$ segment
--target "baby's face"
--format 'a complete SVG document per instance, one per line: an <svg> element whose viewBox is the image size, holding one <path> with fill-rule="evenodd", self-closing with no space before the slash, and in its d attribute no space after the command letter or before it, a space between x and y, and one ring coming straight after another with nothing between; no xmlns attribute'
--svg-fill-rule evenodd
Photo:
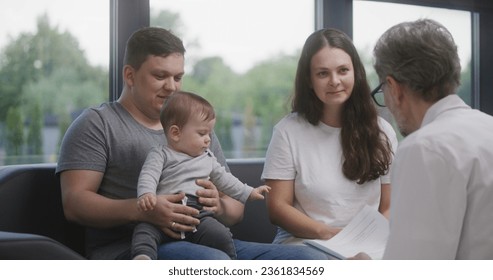
<svg viewBox="0 0 493 280"><path fill-rule="evenodd" d="M181 133L180 140L178 144L178 149L182 152L194 157L201 155L209 148L211 140L211 134L214 128L215 123L217 119L207 120L203 120L202 116L191 116L187 124L181 129Z"/></svg>

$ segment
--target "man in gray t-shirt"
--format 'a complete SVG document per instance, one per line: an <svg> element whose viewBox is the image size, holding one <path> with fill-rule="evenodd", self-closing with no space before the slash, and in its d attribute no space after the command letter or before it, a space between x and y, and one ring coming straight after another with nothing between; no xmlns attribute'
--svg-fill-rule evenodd
<svg viewBox="0 0 493 280"><path fill-rule="evenodd" d="M122 200L127 199L135 199L137 195L137 183L139 174L148 152L153 147L163 143L164 135L163 130L156 130L150 129L137 122L125 109L119 102L104 103L99 107L87 109L73 123L64 138L57 167L57 174L67 170L91 170L103 175L101 179L97 193L105 197ZM116 258L121 254L126 254L129 246L133 229L133 225L123 225L116 228L108 229L101 229L96 227L88 229L86 239L87 254L91 257L98 258ZM225 164L225 160L216 137L212 137L211 148L220 163ZM120 249L110 247L108 252L101 251L106 242L113 240L126 240L127 244ZM175 202L181 201L182 196L177 198ZM81 180L91 179L88 177Z"/></svg>
<svg viewBox="0 0 493 280"><path fill-rule="evenodd" d="M180 88L184 70L184 49L182 41L164 28L147 27L134 32L127 42L123 71L124 88L119 99L115 102L104 104L97 108L88 109L72 123L63 140L56 172L60 177L63 207L66 218L87 227L87 257L101 259L130 259L130 246L133 228L136 222L148 222L162 230L166 236L176 239L180 239L180 232L191 232L199 223L197 217L199 210L180 204L185 194L159 195L155 209L151 211L139 211L137 205L137 181L141 167L150 148L163 143L164 134L159 118L160 110L165 99ZM220 195L215 186L209 180L198 180L197 184L204 188L197 191L198 199L205 209L214 213L214 217L226 225L231 225L241 220L244 208L243 204L225 195ZM324 257L315 251L293 246L254 243L234 240L238 259L319 259ZM183 241L178 241L159 246L158 259L230 259L224 252L211 248ZM210 148L220 163L226 167L226 163L217 139L213 133Z"/></svg>

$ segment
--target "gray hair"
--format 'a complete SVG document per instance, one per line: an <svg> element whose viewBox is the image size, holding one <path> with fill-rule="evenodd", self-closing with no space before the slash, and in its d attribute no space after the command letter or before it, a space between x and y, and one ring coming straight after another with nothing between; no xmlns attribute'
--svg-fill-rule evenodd
<svg viewBox="0 0 493 280"><path fill-rule="evenodd" d="M390 75L397 81L404 84L421 96L424 101L434 102L448 95L455 93L460 84L460 76L461 68L456 45L450 32L442 25L434 20L426 19L422 19L412 22L403 22L392 27L381 36L374 49L374 56L375 60L374 67L381 81Z"/></svg>

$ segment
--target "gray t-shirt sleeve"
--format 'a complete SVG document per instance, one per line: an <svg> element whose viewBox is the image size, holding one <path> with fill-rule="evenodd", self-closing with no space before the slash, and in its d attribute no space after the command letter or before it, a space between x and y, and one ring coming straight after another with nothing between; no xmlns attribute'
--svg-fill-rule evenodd
<svg viewBox="0 0 493 280"><path fill-rule="evenodd" d="M99 107L87 109L73 122L63 138L57 169L57 174L66 170L92 170L104 173L98 192L102 195L112 198L135 198L137 194L137 181L143 164L150 149L163 143L164 135L163 130L154 130L146 128L133 119L129 113L118 102L106 103Z"/></svg>
<svg viewBox="0 0 493 280"><path fill-rule="evenodd" d="M65 134L61 145L56 172L58 174L63 171L73 169L78 169L91 170L105 172L107 162L108 161L103 127L104 127L101 117L92 109L86 109L69 127Z"/></svg>

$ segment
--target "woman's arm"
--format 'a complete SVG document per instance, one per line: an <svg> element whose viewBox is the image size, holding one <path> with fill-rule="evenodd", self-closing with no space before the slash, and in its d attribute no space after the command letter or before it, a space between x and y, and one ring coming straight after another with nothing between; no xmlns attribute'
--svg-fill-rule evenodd
<svg viewBox="0 0 493 280"><path fill-rule="evenodd" d="M315 239L329 239L338 233L341 229L339 228L331 227L321 222L312 219L297 209L293 206L294 200L294 181L290 180L272 180L266 180L266 184L271 187L271 190L267 197L267 206L270 219L272 223L281 227L295 236L300 238Z"/></svg>
<svg viewBox="0 0 493 280"><path fill-rule="evenodd" d="M389 184L381 184L381 195L379 207L379 212L388 219L389 219L390 211L390 203L391 189L391 185Z"/></svg>

